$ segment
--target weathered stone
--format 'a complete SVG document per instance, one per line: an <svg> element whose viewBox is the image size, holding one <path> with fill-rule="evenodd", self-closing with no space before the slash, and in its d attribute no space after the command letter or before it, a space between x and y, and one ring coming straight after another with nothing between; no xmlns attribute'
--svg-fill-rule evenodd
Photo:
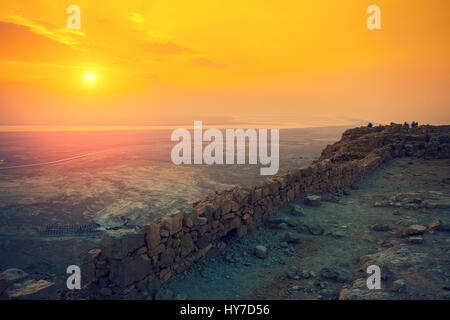
<svg viewBox="0 0 450 320"><path fill-rule="evenodd" d="M442 224L443 223L439 220L435 220L431 222L428 227L431 230L438 229Z"/></svg>
<svg viewBox="0 0 450 320"><path fill-rule="evenodd" d="M165 249L165 245L163 244L159 244L158 246L153 249L149 250L151 249L148 250L148 255L151 256L155 256L164 251Z"/></svg>
<svg viewBox="0 0 450 320"><path fill-rule="evenodd" d="M228 213L223 215L223 219L228 220L228 219L232 219L236 216L235 213Z"/></svg>
<svg viewBox="0 0 450 320"><path fill-rule="evenodd" d="M168 238L170 234L168 229L162 228L164 229L160 229L161 241L162 242L167 241L167 237Z"/></svg>
<svg viewBox="0 0 450 320"><path fill-rule="evenodd" d="M321 226L317 225L306 225L307 228L310 234L315 235L322 235L324 233L324 229Z"/></svg>
<svg viewBox="0 0 450 320"><path fill-rule="evenodd" d="M446 224L439 220L435 220L430 223L428 228L431 230L441 231L448 232L450 231L450 225Z"/></svg>
<svg viewBox="0 0 450 320"><path fill-rule="evenodd" d="M83 260L81 271L82 275L83 282L86 283L90 283L95 281L98 277L96 274L96 260L100 255L102 250L98 249L91 249L93 250L88 251Z"/></svg>
<svg viewBox="0 0 450 320"><path fill-rule="evenodd" d="M204 225L200 226L200 228L198 228L198 235L202 235L209 231L211 229L211 225L209 224Z"/></svg>
<svg viewBox="0 0 450 320"><path fill-rule="evenodd" d="M302 239L301 235L297 233L293 232L287 232L284 236L283 240L289 243L299 243Z"/></svg>
<svg viewBox="0 0 450 320"><path fill-rule="evenodd" d="M135 253L138 254L144 254L148 252L147 247L144 246L142 247L138 249L137 249Z"/></svg>
<svg viewBox="0 0 450 320"><path fill-rule="evenodd" d="M175 248L179 248L181 244L181 239L177 238L175 238L174 240L173 238L172 245L171 247L177 249Z"/></svg>
<svg viewBox="0 0 450 320"><path fill-rule="evenodd" d="M196 261L203 257L207 255L209 251L213 248L213 244L210 243L205 247L199 250L195 253L194 258Z"/></svg>
<svg viewBox="0 0 450 320"><path fill-rule="evenodd" d="M205 233L205 234L198 238L196 242L196 244L198 247L198 248L202 249L208 246L211 242L211 235L209 233Z"/></svg>
<svg viewBox="0 0 450 320"><path fill-rule="evenodd" d="M267 248L265 246L261 245L257 245L255 248L255 256L257 256L259 258L263 259L267 257Z"/></svg>
<svg viewBox="0 0 450 320"><path fill-rule="evenodd" d="M287 200L289 201L293 201L295 198L295 193L293 188L289 188L287 192Z"/></svg>
<svg viewBox="0 0 450 320"><path fill-rule="evenodd" d="M334 268L325 268L327 267L320 269L319 275L322 279L334 281L344 283L351 283L353 280L353 276L350 272L342 270L338 270Z"/></svg>
<svg viewBox="0 0 450 320"><path fill-rule="evenodd" d="M155 248L159 245L161 239L160 230L160 224L154 223L151 223L147 224L142 227L145 239L149 250L151 250Z"/></svg>
<svg viewBox="0 0 450 320"><path fill-rule="evenodd" d="M327 202L338 203L340 200L341 199L337 196L333 194L328 193L321 196L321 201Z"/></svg>
<svg viewBox="0 0 450 320"><path fill-rule="evenodd" d="M385 224L375 224L371 226L371 229L378 232L385 232L390 230L390 229L389 225Z"/></svg>
<svg viewBox="0 0 450 320"><path fill-rule="evenodd" d="M308 177L312 175L312 169L311 167L308 167L300 169L301 176L304 177Z"/></svg>
<svg viewBox="0 0 450 320"><path fill-rule="evenodd" d="M311 273L310 272L305 270L305 272L304 270L301 274L302 278L307 279L309 279L311 277Z"/></svg>
<svg viewBox="0 0 450 320"><path fill-rule="evenodd" d="M143 298L142 294L134 287L136 286L132 286L126 290L128 291L123 295L123 299L126 300L139 300Z"/></svg>
<svg viewBox="0 0 450 320"><path fill-rule="evenodd" d="M295 227L300 225L304 223L298 219L290 217L270 217L267 221L268 224L271 225L278 225L282 223L284 223L292 227Z"/></svg>
<svg viewBox="0 0 450 320"><path fill-rule="evenodd" d="M139 256L128 257L122 260L115 260L111 261L111 268L109 277L112 282L120 287L124 288L128 286L133 283L143 279L152 272L153 269L151 261L146 255L137 255Z"/></svg>
<svg viewBox="0 0 450 320"><path fill-rule="evenodd" d="M304 202L305 204L313 206L317 206L321 204L321 200L320 196L316 195L309 195L305 197Z"/></svg>
<svg viewBox="0 0 450 320"><path fill-rule="evenodd" d="M221 201L220 206L222 214L223 215L230 213L232 209L232 201L230 199L224 198Z"/></svg>
<svg viewBox="0 0 450 320"><path fill-rule="evenodd" d="M186 233L181 239L181 252L183 256L185 256L192 252L194 250L195 246L191 236L189 233Z"/></svg>
<svg viewBox="0 0 450 320"><path fill-rule="evenodd" d="M283 230L286 230L290 227L285 223L281 223L275 226L277 227L275 228Z"/></svg>
<svg viewBox="0 0 450 320"><path fill-rule="evenodd" d="M161 254L160 261L160 266L163 268L170 266L173 262L175 257L175 253L173 249L169 248L168 248Z"/></svg>
<svg viewBox="0 0 450 320"><path fill-rule="evenodd" d="M331 232L330 235L335 238L342 238L346 236L346 232L343 230L338 230Z"/></svg>
<svg viewBox="0 0 450 320"><path fill-rule="evenodd" d="M415 224L412 225L403 230L402 235L405 236L421 235L425 233L427 229L426 227L421 225Z"/></svg>
<svg viewBox="0 0 450 320"><path fill-rule="evenodd" d="M415 244L419 244L423 243L424 240L422 236L411 236L407 238L407 241L410 243Z"/></svg>
<svg viewBox="0 0 450 320"><path fill-rule="evenodd" d="M211 225L212 229L218 229L221 225L220 221L216 220L212 221Z"/></svg>
<svg viewBox="0 0 450 320"><path fill-rule="evenodd" d="M283 189L287 188L288 184L288 175L286 174L281 176L276 176L275 178L280 184L282 189Z"/></svg>
<svg viewBox="0 0 450 320"><path fill-rule="evenodd" d="M269 196L271 193L270 186L267 181L267 180L266 178L264 185L262 185L262 196L265 197Z"/></svg>
<svg viewBox="0 0 450 320"><path fill-rule="evenodd" d="M296 204L291 207L291 214L292 214L296 216L302 216L304 215L304 211L303 209L300 205Z"/></svg>
<svg viewBox="0 0 450 320"><path fill-rule="evenodd" d="M105 257L113 259L121 259L144 245L144 237L142 233L131 229L124 230L120 230L108 231L102 238L100 242L100 248L103 253Z"/></svg>
<svg viewBox="0 0 450 320"><path fill-rule="evenodd" d="M296 280L300 279L300 278L298 274L298 268L293 265L292 265L288 268L287 272L287 276L289 279Z"/></svg>
<svg viewBox="0 0 450 320"><path fill-rule="evenodd" d="M260 188L256 188L254 194L254 201L256 202L261 200L262 198L262 189Z"/></svg>
<svg viewBox="0 0 450 320"><path fill-rule="evenodd" d="M232 230L237 229L241 226L241 219L239 217L235 217L230 223L229 221L229 225L227 227L228 230Z"/></svg>
<svg viewBox="0 0 450 320"><path fill-rule="evenodd" d="M159 274L159 279L160 279L162 283L167 282L172 276L172 272L170 268L168 268L161 270L161 272Z"/></svg>
<svg viewBox="0 0 450 320"><path fill-rule="evenodd" d="M174 270L176 274L180 274L181 273L185 270L186 270L186 266L184 262L182 261L180 261L180 262L173 266L173 270Z"/></svg>
<svg viewBox="0 0 450 320"><path fill-rule="evenodd" d="M208 223L208 219L205 217L200 217L198 218L199 224L200 225L206 225Z"/></svg>
<svg viewBox="0 0 450 320"><path fill-rule="evenodd" d="M183 223L186 227L191 228L198 224L198 215L196 211L191 208L186 210L183 213Z"/></svg>
<svg viewBox="0 0 450 320"><path fill-rule="evenodd" d="M167 215L162 218L162 222L166 229L169 231L170 235L173 235L181 231L182 227L183 217L183 213L180 211L176 210L176 211L171 213Z"/></svg>
<svg viewBox="0 0 450 320"><path fill-rule="evenodd" d="M350 188L354 190L358 190L359 188L359 184L357 183L355 183L351 185Z"/></svg>

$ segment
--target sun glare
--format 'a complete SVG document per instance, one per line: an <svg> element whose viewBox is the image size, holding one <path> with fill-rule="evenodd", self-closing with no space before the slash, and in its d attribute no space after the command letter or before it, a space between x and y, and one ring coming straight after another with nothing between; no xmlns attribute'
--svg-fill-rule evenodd
<svg viewBox="0 0 450 320"><path fill-rule="evenodd" d="M85 75L85 80L88 82L93 82L95 79L95 77L93 73L90 72Z"/></svg>

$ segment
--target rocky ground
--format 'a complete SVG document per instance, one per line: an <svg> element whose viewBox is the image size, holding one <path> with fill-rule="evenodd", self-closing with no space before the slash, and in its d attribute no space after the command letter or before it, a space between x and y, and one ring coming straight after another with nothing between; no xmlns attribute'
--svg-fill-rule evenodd
<svg viewBox="0 0 450 320"><path fill-rule="evenodd" d="M402 158L391 161L356 185L338 194L322 194L320 205L310 205L300 202L285 207L267 221L266 225L241 239L230 239L226 248L220 253L207 259L160 287L157 283L146 299L450 299L450 160L425 160L414 158ZM367 265L380 265L382 275L381 290L368 290L366 280L369 276L366 272Z"/></svg>

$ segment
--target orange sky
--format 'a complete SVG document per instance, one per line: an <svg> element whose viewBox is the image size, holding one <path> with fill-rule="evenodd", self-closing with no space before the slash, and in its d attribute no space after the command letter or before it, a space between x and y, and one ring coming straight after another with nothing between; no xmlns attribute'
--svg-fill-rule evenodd
<svg viewBox="0 0 450 320"><path fill-rule="evenodd" d="M59 1L50 0L28 1L2 1L0 8L0 125L105 125L112 126L135 125L192 125L194 119L201 120L206 125L270 124L276 126L297 126L341 124L358 119L384 123L416 120L421 123L450 124L450 20L450 2L446 0L413 1L377 0L256 1L178 0L107 1L81 0ZM75 32L66 28L66 7L76 3L81 9L81 29ZM376 3L381 9L381 30L369 31L366 26L366 7ZM93 82L85 81L88 73L94 76Z"/></svg>

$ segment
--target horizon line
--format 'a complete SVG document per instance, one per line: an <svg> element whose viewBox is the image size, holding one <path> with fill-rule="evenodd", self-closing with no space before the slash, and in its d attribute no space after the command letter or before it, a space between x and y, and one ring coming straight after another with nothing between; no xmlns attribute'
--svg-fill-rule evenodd
<svg viewBox="0 0 450 320"><path fill-rule="evenodd" d="M154 125L150 126L134 125L0 125L0 132L45 132L90 131L136 131L159 130L172 130L180 128L194 129L194 125ZM202 128L207 129L217 128L218 129L240 129L238 128L247 129L253 128L256 129L303 129L312 128L329 127L352 126L350 125L359 126L355 123L342 123L340 124L319 124L297 125L290 124L277 126L271 125L249 125L251 124L243 125L226 125L222 124L218 125L202 125Z"/></svg>

